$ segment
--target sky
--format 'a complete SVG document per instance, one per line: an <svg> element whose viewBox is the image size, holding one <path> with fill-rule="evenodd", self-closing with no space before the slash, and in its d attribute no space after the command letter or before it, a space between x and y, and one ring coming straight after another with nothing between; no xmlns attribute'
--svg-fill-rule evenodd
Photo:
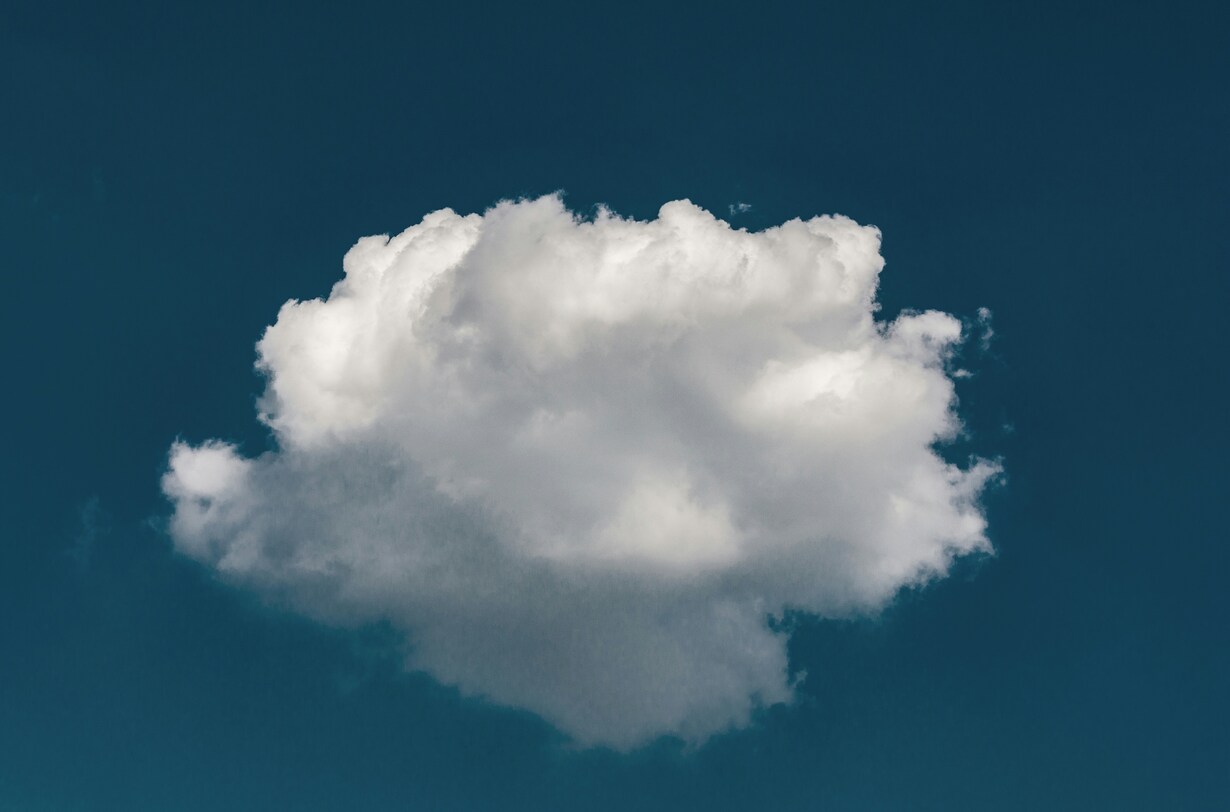
<svg viewBox="0 0 1230 812"><path fill-rule="evenodd" d="M1230 800L1230 640L1227 635L1224 310L1230 215L1230 19L1221 5L750 4L260 6L219 3L196 6L8 3L0 12L0 181L6 446L0 518L0 810L774 809L843 810L1224 809ZM420 576L392 530L419 521L447 579ZM574 433L519 435L513 409L548 417L567 400ZM393 305L417 308L431 328L364 332ZM654 510L701 534L677 547L655 541ZM396 253L398 235L432 222L436 249ZM908 488L914 512L893 529L875 508ZM431 266L452 298L417 297L414 273ZM807 548L818 526L849 548ZM443 392L492 409L448 408Z"/></svg>

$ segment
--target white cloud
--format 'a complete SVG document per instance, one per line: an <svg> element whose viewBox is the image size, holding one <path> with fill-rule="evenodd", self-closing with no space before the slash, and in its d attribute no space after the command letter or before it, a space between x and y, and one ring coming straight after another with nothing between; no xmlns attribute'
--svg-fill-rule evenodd
<svg viewBox="0 0 1230 812"><path fill-rule="evenodd" d="M977 311L977 316L976 323L981 328L981 332L978 343L980 348L984 353L989 351L995 332L992 326L992 313L987 307L980 307Z"/></svg>
<svg viewBox="0 0 1230 812"><path fill-rule="evenodd" d="M760 233L737 230L687 201L668 203L650 223L602 212L586 222L551 197L499 204L481 216L438 211L398 236L362 238L345 256L345 275L326 300L288 301L258 344L258 365L268 377L261 417L276 433L278 450L250 459L223 442L173 446L163 488L176 507L171 526L175 546L228 578L328 623L351 624L386 618L407 635L407 664L471 694L533 710L582 743L628 748L667 733L695 741L747 721L758 706L791 699L784 637L765 622L789 608L830 616L878 609L902 587L943 575L956 555L989 549L977 497L995 467L981 460L963 468L944 463L933 446L960 430L946 360L962 335L958 320L933 311L875 321L880 233L841 216L794 220Z"/></svg>

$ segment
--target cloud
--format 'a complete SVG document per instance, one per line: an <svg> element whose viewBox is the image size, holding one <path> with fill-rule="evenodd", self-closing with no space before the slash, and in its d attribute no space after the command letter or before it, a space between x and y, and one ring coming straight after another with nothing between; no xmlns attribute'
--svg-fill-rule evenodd
<svg viewBox="0 0 1230 812"><path fill-rule="evenodd" d="M603 211L586 221L550 197L501 203L481 215L439 210L395 237L364 237L345 255L344 276L326 300L288 301L258 343L258 366L268 378L260 415L276 436L278 449L250 459L224 441L173 445L162 488L175 507L170 526L176 548L243 586L325 622L346 625L387 619L407 636L407 664L467 693L536 712L580 743L631 748L665 734L695 741L748 722L756 708L792 699L784 632L768 621L789 609L836 617L881 608L899 589L944 575L956 555L990 550L978 498L996 466L977 459L964 468L944 462L934 447L960 430L947 362L962 335L957 319L932 311L876 321L880 232L840 216L791 221L759 233L737 230L687 201L668 202L649 223Z"/></svg>
<svg viewBox="0 0 1230 812"><path fill-rule="evenodd" d="M995 332L992 326L992 313L987 307L980 307L977 311L977 325L981 328L981 333L978 340L979 346L984 353L989 351Z"/></svg>
<svg viewBox="0 0 1230 812"><path fill-rule="evenodd" d="M110 532L108 518L101 509L99 497L95 494L79 505L77 511L76 532L71 544L65 551L67 555L80 570L88 568L93 557L98 540Z"/></svg>

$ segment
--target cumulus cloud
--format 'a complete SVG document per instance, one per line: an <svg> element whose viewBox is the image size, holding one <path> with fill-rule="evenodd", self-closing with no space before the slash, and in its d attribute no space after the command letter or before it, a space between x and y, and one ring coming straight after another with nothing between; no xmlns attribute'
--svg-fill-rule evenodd
<svg viewBox="0 0 1230 812"><path fill-rule="evenodd" d="M992 463L948 464L935 448L960 430L948 360L962 336L958 320L932 310L878 322L875 290L882 265L879 231L839 216L790 221L760 232L739 231L687 201L668 202L651 222L623 218L605 210L583 219L549 196L497 205L481 215L439 210L397 236L364 237L345 255L344 273L326 300L288 301L258 343L258 366L268 380L259 415L276 436L277 449L252 458L222 441L173 445L162 488L175 507L170 527L175 547L230 580L330 624L388 621L405 633L407 664L467 693L536 712L581 743L630 748L667 733L694 742L748 721L757 708L792 698L784 633L769 620L793 609L828 617L877 610L902 588L944 575L956 556L989 549L978 495L996 469Z"/></svg>

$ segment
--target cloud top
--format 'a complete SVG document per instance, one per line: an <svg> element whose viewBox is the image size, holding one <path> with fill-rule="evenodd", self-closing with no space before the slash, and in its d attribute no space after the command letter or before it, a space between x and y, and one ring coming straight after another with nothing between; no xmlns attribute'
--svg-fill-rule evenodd
<svg viewBox="0 0 1230 812"><path fill-rule="evenodd" d="M734 228L686 200L669 203L648 223L602 211L584 220L551 196L498 204L482 215L437 211L397 236L364 237L345 255L343 277L325 300L287 302L258 344L258 366L268 378L260 417L275 433L279 449L251 459L223 441L173 445L162 488L175 507L170 529L177 548L232 580L331 624L390 620L407 635L407 664L463 691L536 712L582 743L629 748L666 733L694 741L747 722L756 707L791 699L784 638L766 620L791 608L832 617L881 607L902 587L944 575L955 556L989 548L978 497L995 466L980 460L962 468L944 462L934 447L960 430L947 360L963 334L958 320L934 310L877 322L875 292L881 268L879 231L840 216L796 220L756 233Z"/></svg>

